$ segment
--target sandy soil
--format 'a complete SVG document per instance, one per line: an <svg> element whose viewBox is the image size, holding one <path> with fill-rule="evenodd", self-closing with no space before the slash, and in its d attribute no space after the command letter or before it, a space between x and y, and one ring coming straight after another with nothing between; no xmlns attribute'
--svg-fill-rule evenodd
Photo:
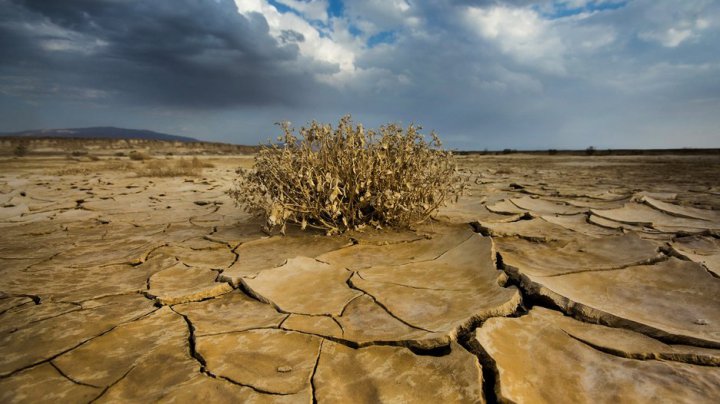
<svg viewBox="0 0 720 404"><path fill-rule="evenodd" d="M238 167L251 167L250 156L198 156L209 166L193 173L167 177L139 177L151 160L171 164L184 157L160 155L140 162L110 152L76 156L52 155L0 158L0 402L128 402L209 400L213 402L618 402L716 402L720 397L720 179L720 156L558 156L524 155L458 157L462 173L470 179L472 194L441 210L433 221L412 229L372 231L330 237L291 229L287 236L267 235L225 195Z"/></svg>

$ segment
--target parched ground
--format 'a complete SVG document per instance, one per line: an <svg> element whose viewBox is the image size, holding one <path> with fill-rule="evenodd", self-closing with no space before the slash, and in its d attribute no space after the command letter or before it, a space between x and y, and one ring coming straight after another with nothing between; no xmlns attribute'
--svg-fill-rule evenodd
<svg viewBox="0 0 720 404"><path fill-rule="evenodd" d="M226 195L236 168L251 166L251 157L200 157L215 166L196 176L139 177L145 163L108 155L95 162L86 156L0 158L0 402L425 402L516 402L520 403L635 402L719 402L720 393L720 156L459 156L463 174L471 178L472 195L441 211L434 220L413 230L357 232L334 237L291 230L284 236L263 234L257 221L237 209Z"/></svg>

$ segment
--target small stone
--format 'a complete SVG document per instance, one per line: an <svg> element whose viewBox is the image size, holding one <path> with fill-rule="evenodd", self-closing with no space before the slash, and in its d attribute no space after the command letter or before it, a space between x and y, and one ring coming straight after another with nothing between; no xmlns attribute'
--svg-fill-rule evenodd
<svg viewBox="0 0 720 404"><path fill-rule="evenodd" d="M696 319L694 322L695 324L700 325L708 325L708 321L705 319Z"/></svg>
<svg viewBox="0 0 720 404"><path fill-rule="evenodd" d="M194 203L199 206L204 206L209 204L209 202L208 201L198 200L199 201L195 201Z"/></svg>
<svg viewBox="0 0 720 404"><path fill-rule="evenodd" d="M290 366L281 366L277 368L277 371L281 373L287 373L292 371L292 367Z"/></svg>

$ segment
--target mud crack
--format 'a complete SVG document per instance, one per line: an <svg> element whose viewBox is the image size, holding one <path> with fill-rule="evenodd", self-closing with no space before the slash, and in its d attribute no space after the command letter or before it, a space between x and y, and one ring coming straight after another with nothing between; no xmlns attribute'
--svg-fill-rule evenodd
<svg viewBox="0 0 720 404"><path fill-rule="evenodd" d="M649 360L678 362L692 365L714 367L720 367L720 356L705 355L696 353L666 352L626 352L608 347L604 347L593 343L582 338L576 336L564 330L562 330L567 336L597 351L620 358L645 361Z"/></svg>
<svg viewBox="0 0 720 404"><path fill-rule="evenodd" d="M0 375L0 379L3 379L11 377L25 370L33 368L41 364L49 362L87 343L108 333L121 326L132 322L141 320L150 315L156 312L159 308L155 308L149 312L130 320L116 324L108 329L99 334L84 340L72 347L55 354L47 358L38 361L26 366L21 367L3 375Z"/></svg>
<svg viewBox="0 0 720 404"><path fill-rule="evenodd" d="M354 285L352 281L352 275L346 282L348 286L352 289L361 292L371 298L373 302L383 309L389 315L404 324L412 328L430 333L434 333L437 331L428 330L424 328L409 323L400 317L396 315L391 311L384 305L376 299L376 297L362 289Z"/></svg>
<svg viewBox="0 0 720 404"><path fill-rule="evenodd" d="M318 352L314 366L311 375L310 380L310 384L312 399L313 404L317 404L316 391L315 380L314 380L318 367L323 346L325 340L323 338L320 342Z"/></svg>

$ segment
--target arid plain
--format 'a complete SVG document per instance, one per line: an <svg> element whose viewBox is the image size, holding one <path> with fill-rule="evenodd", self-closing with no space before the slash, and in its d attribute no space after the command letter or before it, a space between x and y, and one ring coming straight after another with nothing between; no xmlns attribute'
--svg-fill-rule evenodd
<svg viewBox="0 0 720 404"><path fill-rule="evenodd" d="M15 158L8 152L0 160L0 402L336 402L689 402L719 402L720 386L720 155L682 155L588 156L524 154L457 156L463 174L470 179L472 193L440 211L433 220L413 229L354 232L332 237L291 228L285 236L263 234L260 223L237 207L226 194L239 167L252 167L252 155L202 154L202 149L183 150L197 157L191 170L154 178L152 170L191 161L192 155L179 156L172 144L96 146L82 152L52 149ZM141 148L150 158L129 159L132 148Z"/></svg>

